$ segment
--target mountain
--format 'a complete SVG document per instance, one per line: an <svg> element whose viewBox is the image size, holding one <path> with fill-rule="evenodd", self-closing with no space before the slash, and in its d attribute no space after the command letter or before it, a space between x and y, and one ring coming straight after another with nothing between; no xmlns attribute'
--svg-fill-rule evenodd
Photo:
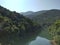
<svg viewBox="0 0 60 45"><path fill-rule="evenodd" d="M44 11L40 12L42 11L36 12L33 14L28 15L27 17L33 20L34 21L39 23L40 24L45 24L43 23L48 24L49 22L49 24L54 22L55 20L60 19L60 10L56 9L53 9Z"/></svg>
<svg viewBox="0 0 60 45"><path fill-rule="evenodd" d="M28 37L32 35L38 31L42 31L40 30L41 28L41 26L36 23L35 23L31 20L28 18L24 16L19 13L18 13L15 11L11 11L1 6L0 7L0 44L5 45L11 45L9 44L14 45L18 45L13 43L16 42L15 43L19 41L21 41L20 40L22 36L22 39L27 37L28 35ZM13 41L14 41L15 42L13 42ZM21 42L19 42L19 43L20 43Z"/></svg>
<svg viewBox="0 0 60 45"><path fill-rule="evenodd" d="M26 12L22 12L20 13L26 16L34 13L33 11L28 11Z"/></svg>
<svg viewBox="0 0 60 45"><path fill-rule="evenodd" d="M35 16L39 14L41 14L47 11L48 10L44 10L42 11L34 12L30 11L22 13L20 13L29 18L33 18Z"/></svg>
<svg viewBox="0 0 60 45"><path fill-rule="evenodd" d="M60 10L59 9L51 9L51 10L48 10L42 13L39 13L39 12L36 13L36 12L33 14L27 16L28 18L32 19L34 22L37 22L38 24L42 25L42 27L43 28L42 31L41 31L40 36L50 39L53 38L53 36L51 37L51 35L53 35L52 32L54 32L55 28L56 28L56 24L53 23L57 22L57 20L60 20ZM51 33L51 35L49 34L49 28L51 29L52 32L50 32ZM58 31L59 31L60 28L59 27L60 26L60 24L58 23L58 27L57 28L59 28ZM53 26L51 26L52 24ZM58 32L60 34L60 32ZM55 31L56 32L57 30ZM55 34L54 35L55 35Z"/></svg>

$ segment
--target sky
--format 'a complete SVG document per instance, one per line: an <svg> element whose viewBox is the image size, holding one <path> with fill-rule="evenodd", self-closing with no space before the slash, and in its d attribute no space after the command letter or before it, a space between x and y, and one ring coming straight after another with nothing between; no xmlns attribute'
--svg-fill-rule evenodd
<svg viewBox="0 0 60 45"><path fill-rule="evenodd" d="M60 0L0 0L0 5L12 11L20 12L33 11L48 10L51 9L60 9Z"/></svg>

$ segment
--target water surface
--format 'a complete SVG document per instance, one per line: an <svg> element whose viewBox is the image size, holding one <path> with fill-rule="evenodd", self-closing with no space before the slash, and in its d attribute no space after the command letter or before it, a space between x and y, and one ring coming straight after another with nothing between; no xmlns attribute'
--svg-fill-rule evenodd
<svg viewBox="0 0 60 45"><path fill-rule="evenodd" d="M48 39L37 36L35 40L31 41L28 45L51 45L50 41Z"/></svg>

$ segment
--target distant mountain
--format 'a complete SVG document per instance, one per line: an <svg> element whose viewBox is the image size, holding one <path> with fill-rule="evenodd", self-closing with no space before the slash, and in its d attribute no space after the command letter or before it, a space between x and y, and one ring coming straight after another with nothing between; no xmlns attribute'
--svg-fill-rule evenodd
<svg viewBox="0 0 60 45"><path fill-rule="evenodd" d="M26 12L21 12L21 14L26 15L24 16L29 15L35 13L32 11L28 11Z"/></svg>
<svg viewBox="0 0 60 45"><path fill-rule="evenodd" d="M56 9L50 9L52 10L40 11L36 12L32 14L26 16L28 17L34 21L39 22L37 23L42 24L46 23L44 24L53 23L55 20L60 19L60 10Z"/></svg>
<svg viewBox="0 0 60 45"><path fill-rule="evenodd" d="M48 10L42 10L44 11L33 12L31 11L20 13L27 17L32 18L37 15L40 14L41 14L47 11Z"/></svg>

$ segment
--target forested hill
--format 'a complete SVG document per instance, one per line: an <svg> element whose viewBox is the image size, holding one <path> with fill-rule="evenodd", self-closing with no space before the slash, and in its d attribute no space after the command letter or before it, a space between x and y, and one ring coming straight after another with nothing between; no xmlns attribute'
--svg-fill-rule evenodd
<svg viewBox="0 0 60 45"><path fill-rule="evenodd" d="M27 18L20 14L14 11L11 11L1 6L0 7L0 37L3 36L4 37L5 36L12 35L19 36L23 36L29 33L32 33L37 32L37 29L40 29L40 25L39 27L36 23L32 22L32 20L31 20L28 18Z"/></svg>
<svg viewBox="0 0 60 45"><path fill-rule="evenodd" d="M44 23L48 25L48 24L52 23L57 20L60 19L60 10L58 9L50 9L52 10L41 11L43 12L40 11L36 13L34 13L31 15L26 16L28 17L34 21L39 23L40 24L44 24Z"/></svg>
<svg viewBox="0 0 60 45"><path fill-rule="evenodd" d="M43 11L32 12L34 11L29 11L21 13L22 14L27 17L31 19L32 18L38 15L46 12L48 10L41 10Z"/></svg>

